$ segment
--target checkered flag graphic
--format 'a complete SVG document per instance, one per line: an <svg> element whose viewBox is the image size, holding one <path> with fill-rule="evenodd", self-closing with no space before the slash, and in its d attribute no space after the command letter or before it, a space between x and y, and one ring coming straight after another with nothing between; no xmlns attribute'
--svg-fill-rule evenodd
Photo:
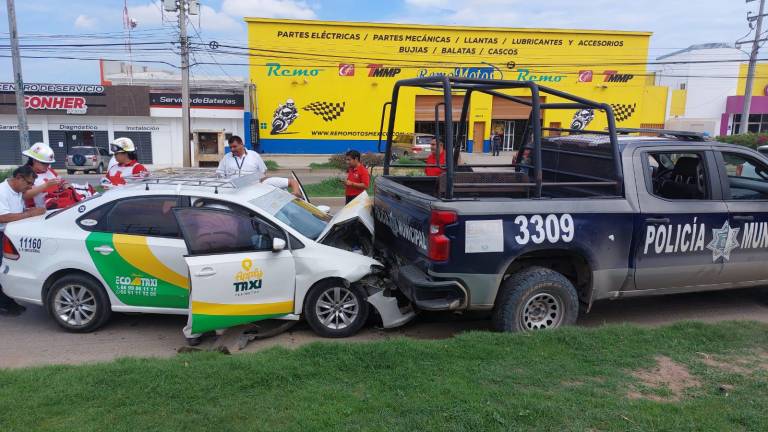
<svg viewBox="0 0 768 432"><path fill-rule="evenodd" d="M303 110L308 111L320 117L327 122L334 120L340 116L344 112L345 106L345 102L334 102L316 101L318 102L313 102L303 107Z"/></svg>
<svg viewBox="0 0 768 432"><path fill-rule="evenodd" d="M616 122L621 122L628 119L632 116L635 111L637 103L631 104L610 104L613 110Z"/></svg>

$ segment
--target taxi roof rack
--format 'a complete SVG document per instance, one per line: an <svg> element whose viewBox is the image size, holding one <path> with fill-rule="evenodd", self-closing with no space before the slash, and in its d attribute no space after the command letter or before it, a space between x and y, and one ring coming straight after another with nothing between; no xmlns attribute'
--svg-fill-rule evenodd
<svg viewBox="0 0 768 432"><path fill-rule="evenodd" d="M215 169L195 168L171 168L158 171L147 178L138 179L135 183L145 184L145 190L149 190L149 185L169 185L178 186L205 187L214 188L214 192L217 193L219 188L226 189L239 189L260 183L261 179L258 174L245 174L226 177L218 177L216 173Z"/></svg>
<svg viewBox="0 0 768 432"><path fill-rule="evenodd" d="M640 133L651 134L659 136L668 136L685 140L694 141L705 141L707 136L703 132L669 130L652 128L617 128L616 130L617 134L626 135L633 133Z"/></svg>

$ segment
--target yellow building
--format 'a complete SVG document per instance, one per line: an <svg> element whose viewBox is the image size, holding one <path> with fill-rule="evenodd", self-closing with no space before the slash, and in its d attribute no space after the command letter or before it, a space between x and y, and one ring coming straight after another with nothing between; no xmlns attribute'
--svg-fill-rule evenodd
<svg viewBox="0 0 768 432"><path fill-rule="evenodd" d="M285 20L247 18L250 54L250 76L255 88L262 151L273 153L336 153L352 148L364 151L376 151L383 104L391 98L393 83L399 79L438 75L531 81L612 105L619 127L663 127L666 102L666 89L655 87L646 66L650 33L613 31L492 28ZM518 145L529 116L529 107L487 95L475 94L471 100L467 151L486 152L491 131L503 132L505 151ZM406 89L400 96L396 122L396 133L435 133L435 106L441 97L435 91L424 89ZM543 112L544 125L551 127L570 127L575 113L559 111ZM605 128L604 116L595 115L590 129ZM458 119L463 96L457 94L454 105L454 119Z"/></svg>

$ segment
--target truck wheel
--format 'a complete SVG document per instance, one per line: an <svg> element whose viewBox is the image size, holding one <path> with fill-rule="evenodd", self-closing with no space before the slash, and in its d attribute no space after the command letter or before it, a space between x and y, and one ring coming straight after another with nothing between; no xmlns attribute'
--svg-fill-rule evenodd
<svg viewBox="0 0 768 432"><path fill-rule="evenodd" d="M367 321L369 310L369 306L365 295L361 289L353 285L348 287L340 282L336 281L317 286L310 291L305 302L304 311L306 319L313 331L322 337L333 338L341 338L351 336L357 333Z"/></svg>
<svg viewBox="0 0 768 432"><path fill-rule="evenodd" d="M512 332L557 328L566 325L571 325L575 323L578 315L579 307L578 297L574 287L568 279L558 272L542 267L529 267L511 276L503 283L493 311L492 320L495 329L499 331Z"/></svg>
<svg viewBox="0 0 768 432"><path fill-rule="evenodd" d="M49 313L59 326L70 332L79 333L91 332L104 325L111 315L111 307L109 299L102 286L97 282L87 276L76 274L70 274L62 277L53 284L46 297L46 306Z"/></svg>
<svg viewBox="0 0 768 432"><path fill-rule="evenodd" d="M69 170L68 168L67 173L69 175L71 175L75 173L75 170Z"/></svg>

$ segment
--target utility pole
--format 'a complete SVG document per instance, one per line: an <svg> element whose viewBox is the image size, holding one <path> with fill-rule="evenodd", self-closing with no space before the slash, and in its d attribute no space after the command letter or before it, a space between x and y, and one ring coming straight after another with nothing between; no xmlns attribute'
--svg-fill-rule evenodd
<svg viewBox="0 0 768 432"><path fill-rule="evenodd" d="M18 36L14 0L7 0L7 9L11 47L12 62L15 88L16 104L18 120L18 125L21 147L23 151L30 147L28 127L25 107L24 106L24 91L20 55L18 44Z"/></svg>
<svg viewBox="0 0 768 432"><path fill-rule="evenodd" d="M178 12L180 37L181 71L181 75L182 87L181 91L182 107L182 143L183 167L191 167L190 113L189 69L189 43L187 35L187 14L192 15L198 15L200 9L199 0L162 0L163 10L167 12Z"/></svg>
<svg viewBox="0 0 768 432"><path fill-rule="evenodd" d="M760 0L759 11L757 17L748 17L748 21L756 20L755 34L750 55L744 95L744 101L740 125L739 133L744 134L748 133L748 122L751 105L752 90L759 46L761 40L762 24L764 13L765 0ZM756 0L747 0L748 3Z"/></svg>
<svg viewBox="0 0 768 432"><path fill-rule="evenodd" d="M189 81L189 59L186 16L187 12L187 0L179 0L179 18L181 53L181 73L182 87L181 91L182 105L182 127L183 153L183 167L191 167L191 150L190 127L190 104Z"/></svg>

